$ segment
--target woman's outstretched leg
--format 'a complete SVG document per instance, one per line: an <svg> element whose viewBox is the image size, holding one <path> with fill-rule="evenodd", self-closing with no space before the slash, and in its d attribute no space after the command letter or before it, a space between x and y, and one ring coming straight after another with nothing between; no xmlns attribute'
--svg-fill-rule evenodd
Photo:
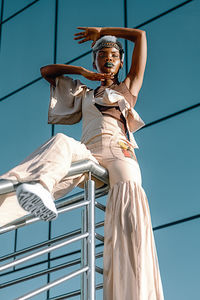
<svg viewBox="0 0 200 300"><path fill-rule="evenodd" d="M56 184L66 175L73 161L84 159L92 157L91 153L87 149L84 144L81 144L80 142L61 133L58 133L44 144L38 148L21 163L17 166L5 174L0 177L5 178L16 177L19 182L27 182L34 181L39 182L51 192Z"/></svg>
<svg viewBox="0 0 200 300"><path fill-rule="evenodd" d="M52 194L56 186L67 174L72 162L84 159L91 159L96 161L89 150L84 145L72 138L68 137L61 133L59 133L37 149L20 164L5 174L1 176L1 178L8 179L16 178L20 182L25 184L20 185L17 192L19 202L24 209L41 217L44 219L48 219L48 211L53 211L53 216L51 213L49 219L56 216L56 212L54 207ZM0 205L6 200L5 196L1 196ZM47 212L45 212L45 207L48 207ZM1 206L0 208L0 216L1 214ZM33 195L36 194L36 197Z"/></svg>

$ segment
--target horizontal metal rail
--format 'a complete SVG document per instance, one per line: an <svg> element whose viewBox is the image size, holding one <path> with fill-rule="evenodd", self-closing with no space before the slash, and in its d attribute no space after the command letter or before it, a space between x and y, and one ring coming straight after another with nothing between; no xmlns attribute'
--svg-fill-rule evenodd
<svg viewBox="0 0 200 300"><path fill-rule="evenodd" d="M108 171L100 165L91 160L83 160L81 161L73 162L67 175L67 177L68 177L80 174L87 173L91 172L92 176L93 176L106 184L109 184L108 173Z"/></svg>
<svg viewBox="0 0 200 300"><path fill-rule="evenodd" d="M47 299L50 300L62 300L70 298L77 296L80 296L81 295L81 291L80 289L75 291L74 291L64 294L54 297ZM99 290L103 288L103 283L98 284L96 286L96 290Z"/></svg>
<svg viewBox="0 0 200 300"><path fill-rule="evenodd" d="M2 227L0 227L0 234L3 234L8 232L25 226L31 224L32 224L36 222L41 220L40 219L31 215L27 215L27 216L20 218L11 223L8 224ZM70 205L77 203L82 200L84 199L84 192L80 192L76 194L71 196L66 197L55 202L56 206L58 210L58 215L60 212L61 208L67 207ZM96 198L102 197L108 193L109 187L107 186L103 186L103 187L96 190L95 197Z"/></svg>
<svg viewBox="0 0 200 300"><path fill-rule="evenodd" d="M89 267L85 267L78 270L67 275L56 280L51 282L51 283L45 285L40 288L29 293L21 297L14 299L17 300L26 300L39 294L50 289L51 288L62 283L63 282L68 280L85 272L89 270Z"/></svg>
<svg viewBox="0 0 200 300"><path fill-rule="evenodd" d="M66 269L73 266L77 265L81 263L81 259L79 258L78 258L62 264L55 266L54 267L39 271L13 280L0 284L0 289L8 287L22 282L36 278L50 273L58 271L65 268ZM97 259L103 257L103 252L102 252L95 254L96 258ZM96 267L96 271L99 272L100 267ZM15 270L16 273L19 270ZM13 274L14 272L12 271L11 273Z"/></svg>
<svg viewBox="0 0 200 300"><path fill-rule="evenodd" d="M104 205L96 201L95 202L95 206L99 209L105 212L106 208Z"/></svg>
<svg viewBox="0 0 200 300"><path fill-rule="evenodd" d="M96 266L96 272L98 272L98 273L103 275L103 269L99 267Z"/></svg>
<svg viewBox="0 0 200 300"><path fill-rule="evenodd" d="M26 248L20 250L1 257L0 258L0 262L1 262L8 259L13 258L31 251L41 248L50 244L55 243L67 238L72 237L75 235L80 234L81 234L81 230L79 229L72 232L58 236L54 238L48 240Z"/></svg>
<svg viewBox="0 0 200 300"><path fill-rule="evenodd" d="M0 194L4 194L12 192L14 192L19 184L20 183L16 180L2 179L0 179Z"/></svg>
<svg viewBox="0 0 200 300"><path fill-rule="evenodd" d="M83 160L72 164L68 173L68 177L80 174L88 173L89 177L86 177L85 191L68 197L65 197L55 202L59 214L83 207L87 217L85 229L79 229L72 232L57 237L10 254L4 256L0 258L2 262L8 259L14 258L14 261L0 265L0 272L11 268L15 268L1 275L2 276L16 272L21 268L16 269L15 266L21 264L39 256L45 254L77 241L84 241L88 243L86 247L88 254L86 260L82 260L82 258L77 258L53 267L48 266L48 268L28 275L5 282L0 285L0 289L22 282L60 270L79 264L83 265L80 269L75 271L24 295L14 300L24 300L29 299L65 281L81 274L81 278L85 278L86 282L85 287L83 284L82 288L86 288L87 299L95 300L95 292L96 288L95 277L95 271L103 275L103 269L95 265L95 259L103 256L103 252L95 254L95 238L96 238L103 242L105 237L95 232L95 228L103 226L104 222L100 222L95 225L95 206L99 209L105 212L105 206L94 199L98 198L108 193L108 174L107 170L90 160ZM0 234L37 222L39 218L28 215L0 228ZM0 194L10 193L15 191L17 186L22 183L4 179L0 181ZM95 184L92 178L93 176L104 183L103 187L95 191ZM16 259L17 255L26 254L22 258ZM26 255L28 252L36 249L36 252ZM41 250L40 248L45 247L47 248ZM82 251L72 251L78 253ZM52 261L48 258L48 262ZM55 243L57 245L51 245Z"/></svg>
<svg viewBox="0 0 200 300"><path fill-rule="evenodd" d="M96 239L97 239L102 242L104 242L104 237L101 235L97 233L95 233L95 235Z"/></svg>
<svg viewBox="0 0 200 300"><path fill-rule="evenodd" d="M22 282L36 278L50 273L58 271L65 268L71 267L75 265L80 264L81 261L80 258L69 262L64 263L54 267L39 271L16 279L0 284L0 289L17 284Z"/></svg>
<svg viewBox="0 0 200 300"><path fill-rule="evenodd" d="M41 250L37 252L11 262L4 265L0 266L0 271L2 271L11 267L13 267L17 265L25 262L29 260L39 256L50 252L67 245L74 242L78 241L84 238L88 237L89 234L87 233L83 233L85 234L81 234L76 237L67 240L67 241L59 243L58 245L52 246L49 247L43 250Z"/></svg>
<svg viewBox="0 0 200 300"><path fill-rule="evenodd" d="M106 184L109 184L108 173L108 171L104 168L98 164L91 160L81 160L71 164L71 166L66 176L67 177L86 173L91 172L92 176L93 176ZM15 191L17 186L20 184L17 180L1 179L0 180L0 194L4 194L8 193L13 192Z"/></svg>
<svg viewBox="0 0 200 300"><path fill-rule="evenodd" d="M27 265L23 267L13 269L15 270L8 271L4 273L0 274L0 277L7 276L5 275L13 274L17 272L19 272L23 270L30 269L36 266L44 264L48 262L53 262L73 255L80 254L81 252L80 247L78 250L71 252L66 253L66 254L53 257L49 258L51 259L42 260L38 262L28 265ZM103 252L100 252L100 253L96 255L96 259L103 257ZM101 243L96 245L96 249L103 246L103 243ZM68 262L72 262L74 260L72 260Z"/></svg>
<svg viewBox="0 0 200 300"><path fill-rule="evenodd" d="M78 234L81 234L81 229L78 229L73 231L56 237L48 240L26 248L20 250L1 257L0 258L0 262L1 262L8 259L13 258L26 253L30 251L32 251L42 247L47 246L50 244L55 243L67 238L72 237ZM95 228L99 228L104 226L104 222L100 222L95 225Z"/></svg>

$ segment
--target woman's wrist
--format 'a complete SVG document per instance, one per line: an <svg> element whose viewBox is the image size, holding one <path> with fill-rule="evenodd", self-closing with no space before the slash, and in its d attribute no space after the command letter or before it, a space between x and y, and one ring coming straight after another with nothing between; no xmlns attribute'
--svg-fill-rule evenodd
<svg viewBox="0 0 200 300"><path fill-rule="evenodd" d="M80 75L84 76L86 72L86 69L84 67L80 67Z"/></svg>
<svg viewBox="0 0 200 300"><path fill-rule="evenodd" d="M104 27L102 28L101 29L101 36L108 35L112 35L117 37L118 38L123 38L131 41L135 41L136 39L146 33L145 32L145 31L138 29L131 28L117 27Z"/></svg>

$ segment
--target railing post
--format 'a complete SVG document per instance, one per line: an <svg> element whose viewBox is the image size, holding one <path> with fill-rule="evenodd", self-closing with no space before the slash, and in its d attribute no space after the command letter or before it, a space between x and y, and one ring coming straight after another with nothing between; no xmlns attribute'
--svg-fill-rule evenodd
<svg viewBox="0 0 200 300"><path fill-rule="evenodd" d="M81 300L87 300L88 298L88 289L87 278L87 274L85 271L81 276ZM81 262L82 268L88 266L88 261L87 244L87 240L85 237L82 241L81 250ZM82 233L88 232L88 226L87 222L88 218L87 213L88 207L87 207L82 210Z"/></svg>
<svg viewBox="0 0 200 300"><path fill-rule="evenodd" d="M56 237L50 241L46 241L41 244L32 246L34 250L48 245L48 247L25 256L9 263L5 264L0 267L0 271L22 263L45 253L49 253L52 251L76 241L82 240L81 259L78 260L77 264L82 264L82 268L62 277L23 296L17 299L22 300L29 299L34 296L48 290L53 287L76 276L81 276L82 281L81 286L81 290L66 294L67 298L71 295L81 295L81 300L96 300L96 274L95 272L96 268L95 237L95 182L91 179L91 175L101 180L106 184L109 182L107 170L92 161L85 160L79 162L73 163L68 174L70 176L86 173L88 174L88 180L85 181L84 200L83 199L83 193L75 195L72 199L70 196L70 202L67 196L64 202L57 202L58 213L61 213L72 210L76 208L85 207L82 212L82 234L76 234L75 237L62 241L66 237ZM5 226L0 229L0 234L36 222L39 218L28 216L19 219ZM15 191L16 187L20 183L4 179L0 181L0 194L2 194ZM4 283L3 285L8 286L36 277L41 276L41 273L47 274L55 271L54 267L41 272L20 278L11 282ZM108 186L105 186L96 192L97 198L108 193ZM24 254L30 251L29 247L28 249L23 249L15 253L10 254L8 257ZM98 203L97 207L104 210L104 207ZM55 268L57 269L63 269L62 265ZM56 242L60 242L52 246L51 244ZM7 259L7 255L6 257L0 258L3 260ZM102 273L99 267L98 272ZM98 237L100 240L100 234ZM71 238L71 233L69 235Z"/></svg>
<svg viewBox="0 0 200 300"><path fill-rule="evenodd" d="M91 178L91 172L89 172L89 179L87 182L87 192L89 204L88 211L88 234L89 232L88 241L88 264L89 268L88 273L88 300L95 300L96 298L96 294L95 265L95 183Z"/></svg>

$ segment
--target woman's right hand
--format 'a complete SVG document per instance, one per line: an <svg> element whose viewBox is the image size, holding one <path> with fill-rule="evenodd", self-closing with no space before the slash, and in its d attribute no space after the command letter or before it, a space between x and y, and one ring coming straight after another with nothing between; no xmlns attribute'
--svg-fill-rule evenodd
<svg viewBox="0 0 200 300"><path fill-rule="evenodd" d="M111 73L99 73L87 70L88 69L83 68L81 72L81 75L85 77L85 78L90 80L93 81L103 81L107 79L113 79L114 77L115 76Z"/></svg>
<svg viewBox="0 0 200 300"><path fill-rule="evenodd" d="M97 40L101 37L101 27L78 27L76 28L83 31L80 32L73 35L75 36L74 39L77 40L81 40L78 43L80 44L86 42L90 40L94 41L93 42L91 46L92 48Z"/></svg>

